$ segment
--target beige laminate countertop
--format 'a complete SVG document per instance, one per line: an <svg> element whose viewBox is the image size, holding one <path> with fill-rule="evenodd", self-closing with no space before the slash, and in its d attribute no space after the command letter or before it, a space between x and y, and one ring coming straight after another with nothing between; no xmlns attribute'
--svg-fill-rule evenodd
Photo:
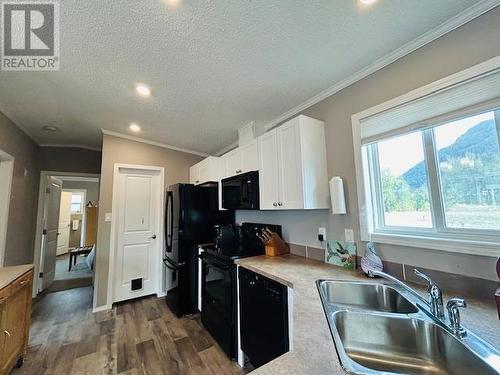
<svg viewBox="0 0 500 375"><path fill-rule="evenodd" d="M241 266L275 280L293 288L293 347L291 351L279 357L250 373L257 375L299 375L345 374L340 364L329 329L315 282L319 279L357 280L369 280L360 272L349 271L317 261L293 255L286 255L278 257L270 257L262 256L239 259L237 263ZM465 327L500 349L500 322L493 304L489 305L479 301L467 298L468 308L461 310L462 318ZM452 297L446 294L445 299Z"/></svg>
<svg viewBox="0 0 500 375"><path fill-rule="evenodd" d="M19 277L29 271L33 268L33 264L27 264L25 265L12 266L4 267L0 267L0 289L2 289L10 284Z"/></svg>

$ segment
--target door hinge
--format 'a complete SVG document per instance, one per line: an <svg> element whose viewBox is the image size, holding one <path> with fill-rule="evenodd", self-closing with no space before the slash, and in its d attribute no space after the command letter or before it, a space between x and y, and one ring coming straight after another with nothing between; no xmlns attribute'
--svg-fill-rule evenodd
<svg viewBox="0 0 500 375"><path fill-rule="evenodd" d="M39 274L39 278L43 278L43 272L40 272Z"/></svg>
<svg viewBox="0 0 500 375"><path fill-rule="evenodd" d="M45 235L47 234L47 230L45 229L43 229L42 234Z"/></svg>

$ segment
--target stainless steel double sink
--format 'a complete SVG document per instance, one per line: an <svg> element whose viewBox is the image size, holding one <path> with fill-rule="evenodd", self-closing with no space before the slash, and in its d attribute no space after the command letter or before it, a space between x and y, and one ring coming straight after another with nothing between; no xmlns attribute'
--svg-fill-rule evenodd
<svg viewBox="0 0 500 375"><path fill-rule="evenodd" d="M496 375L500 374L500 353L490 345L469 331L462 339L454 335L441 320L435 319L411 294L396 286L373 282L318 280L317 284L320 295L341 364L348 373L357 374L400 374Z"/></svg>

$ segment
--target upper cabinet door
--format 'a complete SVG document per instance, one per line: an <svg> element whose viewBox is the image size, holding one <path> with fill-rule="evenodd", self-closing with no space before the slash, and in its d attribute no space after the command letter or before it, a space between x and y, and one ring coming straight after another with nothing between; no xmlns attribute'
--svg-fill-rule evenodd
<svg viewBox="0 0 500 375"><path fill-rule="evenodd" d="M279 176L279 193L280 198L277 206L281 209L300 209L304 208L303 186L302 179L302 167L300 141L300 131L298 121L294 119L276 129L278 144Z"/></svg>
<svg viewBox="0 0 500 375"><path fill-rule="evenodd" d="M190 183L193 184L197 184L200 182L199 177L199 164L196 164L190 167Z"/></svg>
<svg viewBox="0 0 500 375"><path fill-rule="evenodd" d="M253 141L245 145L239 147L241 155L241 168L243 172L254 171L259 170L259 160L257 146L257 141L253 139Z"/></svg>
<svg viewBox="0 0 500 375"><path fill-rule="evenodd" d="M225 177L228 177L236 175L242 173L241 160L241 153L239 148L236 149L231 151L223 156L224 160L225 168Z"/></svg>
<svg viewBox="0 0 500 375"><path fill-rule="evenodd" d="M210 158L206 158L197 164L198 166L198 176L199 183L203 183L211 180L211 173L210 168L211 164L210 162Z"/></svg>
<svg viewBox="0 0 500 375"><path fill-rule="evenodd" d="M278 209L279 195L279 182L278 184L279 174L278 147L278 140L277 133L274 129L258 138L259 166L260 209Z"/></svg>

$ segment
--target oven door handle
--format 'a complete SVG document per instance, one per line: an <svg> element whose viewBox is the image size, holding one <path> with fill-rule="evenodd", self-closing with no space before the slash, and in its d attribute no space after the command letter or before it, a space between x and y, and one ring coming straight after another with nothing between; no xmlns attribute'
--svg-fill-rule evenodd
<svg viewBox="0 0 500 375"><path fill-rule="evenodd" d="M221 261L214 257L206 255L205 253L198 255L202 262L206 263L213 266L224 270L228 270L230 269L230 265L226 263Z"/></svg>
<svg viewBox="0 0 500 375"><path fill-rule="evenodd" d="M168 264L168 263L164 258L164 264L166 267L167 268L170 270L175 272L178 271L178 268L175 268Z"/></svg>
<svg viewBox="0 0 500 375"><path fill-rule="evenodd" d="M168 257L165 257L163 260L164 263L167 267L168 268L175 271L179 269L180 267L185 265L185 263L180 263L178 264L173 261Z"/></svg>

